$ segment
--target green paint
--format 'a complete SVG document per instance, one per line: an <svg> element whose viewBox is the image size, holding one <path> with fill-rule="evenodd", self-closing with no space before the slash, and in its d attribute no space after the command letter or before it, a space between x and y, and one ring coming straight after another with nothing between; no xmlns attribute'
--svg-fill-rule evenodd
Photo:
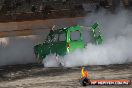
<svg viewBox="0 0 132 88"><path fill-rule="evenodd" d="M34 50L35 54L38 59L43 59L47 56L46 55L52 54L50 53L55 54L62 56L66 55L68 53L75 51L77 49L83 49L85 47L84 43L82 30L80 26L78 24L77 26L73 26L66 28L59 29L54 31L50 31L49 35L47 37L46 41L42 44L41 44L34 46ZM91 35L93 39L95 44L102 44L103 40L101 33L100 32L99 25L97 22L91 26L90 29ZM80 36L78 38L74 40L74 37L72 40L73 35L72 37L72 32L73 34L76 33ZM62 37L62 41L61 39Z"/></svg>

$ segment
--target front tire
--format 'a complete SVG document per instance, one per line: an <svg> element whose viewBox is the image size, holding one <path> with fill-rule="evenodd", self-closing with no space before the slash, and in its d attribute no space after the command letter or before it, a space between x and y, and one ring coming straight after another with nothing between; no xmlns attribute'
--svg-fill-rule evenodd
<svg viewBox="0 0 132 88"><path fill-rule="evenodd" d="M39 57L39 54L37 54L36 60L39 65L40 63L41 65L42 61Z"/></svg>

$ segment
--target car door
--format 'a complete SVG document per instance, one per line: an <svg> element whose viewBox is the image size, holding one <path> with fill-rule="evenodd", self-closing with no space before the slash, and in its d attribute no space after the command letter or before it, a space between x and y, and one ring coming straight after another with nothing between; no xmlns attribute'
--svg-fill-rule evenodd
<svg viewBox="0 0 132 88"><path fill-rule="evenodd" d="M69 51L75 51L73 50L84 48L84 42L82 36L82 32L79 30L73 30L75 31L70 31L70 38L69 47L70 45Z"/></svg>
<svg viewBox="0 0 132 88"><path fill-rule="evenodd" d="M53 54L57 53L55 54L61 55L65 55L66 53L66 33L64 32L56 34L55 33L55 38L53 43L52 44L51 51Z"/></svg>

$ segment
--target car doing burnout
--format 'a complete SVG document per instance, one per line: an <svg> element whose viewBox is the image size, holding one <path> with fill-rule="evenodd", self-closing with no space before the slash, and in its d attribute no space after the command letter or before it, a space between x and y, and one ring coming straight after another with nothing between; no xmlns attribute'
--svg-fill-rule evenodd
<svg viewBox="0 0 132 88"><path fill-rule="evenodd" d="M99 25L97 22L95 23L90 27L85 27L77 25L78 26L73 26L65 28L55 30L51 30L46 39L44 43L36 45L35 47L34 45L34 51L37 58L37 59L42 61L46 56L47 55L51 54L55 54L58 55L63 56L67 54L76 50L77 49L81 49L85 48L85 40L90 40L86 43L90 42L96 44L102 44L103 40L99 27ZM89 34L89 36L86 35ZM83 37L85 36L86 38ZM88 38L89 37L91 38Z"/></svg>

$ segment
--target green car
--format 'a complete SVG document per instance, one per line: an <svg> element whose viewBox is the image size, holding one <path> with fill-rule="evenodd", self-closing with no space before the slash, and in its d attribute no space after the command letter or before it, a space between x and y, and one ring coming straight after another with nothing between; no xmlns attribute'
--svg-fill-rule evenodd
<svg viewBox="0 0 132 88"><path fill-rule="evenodd" d="M98 26L100 25L97 22L90 27L84 27L77 25L78 26L73 26L65 28L55 30L51 30L44 43L36 45L35 47L34 45L34 51L37 59L41 61L47 56L45 55L54 54L58 55L63 56L67 54L76 50L77 49L81 49L85 48L85 44L83 35L84 33L83 34L84 30L83 32L84 29L89 31L91 39L91 42L97 44L102 44L103 40L100 30Z"/></svg>

